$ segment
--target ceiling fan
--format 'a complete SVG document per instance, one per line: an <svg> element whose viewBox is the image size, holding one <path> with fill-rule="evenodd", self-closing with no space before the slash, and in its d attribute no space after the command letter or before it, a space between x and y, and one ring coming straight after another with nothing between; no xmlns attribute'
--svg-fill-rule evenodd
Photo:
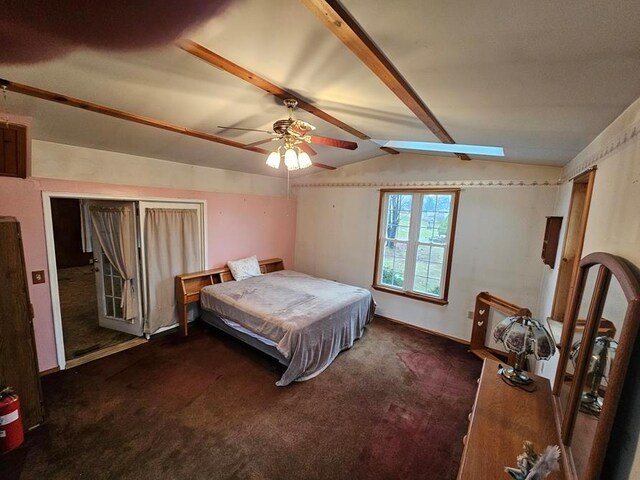
<svg viewBox="0 0 640 480"><path fill-rule="evenodd" d="M284 99L283 103L288 108L288 118L279 120L274 123L272 131L247 128L218 126L218 128L260 132L268 134L273 137L249 144L244 147L253 147L275 141L283 141L282 145L268 155L266 163L270 167L278 169L282 159L288 170L295 170L309 167L313 165L310 157L318 154L309 144L316 144L352 150L358 147L358 143L310 134L316 127L306 122L293 118L292 114L298 103L296 99Z"/></svg>

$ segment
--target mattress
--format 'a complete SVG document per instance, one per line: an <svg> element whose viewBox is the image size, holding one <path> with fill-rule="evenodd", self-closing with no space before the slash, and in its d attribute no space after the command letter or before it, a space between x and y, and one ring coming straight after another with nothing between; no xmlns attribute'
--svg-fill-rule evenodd
<svg viewBox="0 0 640 480"><path fill-rule="evenodd" d="M236 282L227 282L204 287L201 293L201 307L216 315L276 344L278 352L289 362L288 368L276 384L281 387L295 381L303 381L314 377L326 369L341 351L350 347L363 335L366 325L372 320L375 306L371 293L364 289L287 270L283 270Z"/></svg>

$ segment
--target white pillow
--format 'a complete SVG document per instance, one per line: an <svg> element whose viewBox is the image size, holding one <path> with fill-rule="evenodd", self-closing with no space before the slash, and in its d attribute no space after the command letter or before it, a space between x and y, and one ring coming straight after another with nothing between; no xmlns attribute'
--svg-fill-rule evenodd
<svg viewBox="0 0 640 480"><path fill-rule="evenodd" d="M241 259L230 261L226 263L236 281L240 281L249 278L261 275L260 267L256 255Z"/></svg>

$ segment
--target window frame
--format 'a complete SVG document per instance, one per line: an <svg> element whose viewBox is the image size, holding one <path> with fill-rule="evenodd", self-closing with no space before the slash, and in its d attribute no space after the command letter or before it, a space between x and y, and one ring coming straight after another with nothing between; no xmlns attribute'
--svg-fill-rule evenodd
<svg viewBox="0 0 640 480"><path fill-rule="evenodd" d="M456 230L460 193L460 188L426 188L420 189L394 188L394 189L380 189L376 240L375 259L372 288L376 290L440 305L448 305L448 298ZM420 224L413 221L413 210L421 207L421 201L416 203L415 198L422 199L424 194L450 194L452 197L450 233L444 256L446 262L444 266L442 286L443 286L442 295L439 297L401 288L392 287L381 283L382 266L384 262L381 257L383 244L386 237L384 230L388 213L384 200L388 194L410 194L414 196L412 203L412 220L410 224L410 229L407 242L401 241L407 244L406 263L409 267L405 267L405 273L415 276L417 248L421 243L419 239Z"/></svg>

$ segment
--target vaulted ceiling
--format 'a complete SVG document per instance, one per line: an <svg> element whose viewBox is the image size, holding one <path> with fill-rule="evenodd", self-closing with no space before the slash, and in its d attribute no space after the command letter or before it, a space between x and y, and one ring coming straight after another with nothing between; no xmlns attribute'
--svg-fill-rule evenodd
<svg viewBox="0 0 640 480"><path fill-rule="evenodd" d="M342 3L423 100L457 143L504 146L507 162L564 165L640 95L640 3L636 0L609 2L577 0L558 2L528 2L508 0L444 1L404 0L346 0ZM221 16L214 17L184 36L289 91L370 137L380 139L438 141L422 122L299 0L235 0ZM274 121L287 116L280 100L248 83L197 58L172 43L162 47L121 53L81 49L61 58L29 65L0 65L1 78L248 144L266 137L260 133L221 129L217 125L269 129ZM114 118L9 91L8 112L33 117L33 138L128 153L185 163L270 175L286 175L264 165L265 155ZM317 162L339 166L386 154L371 141L363 140L300 109L294 115L316 126L318 134L358 142L359 148L353 151L317 146ZM298 174L318 171L313 167Z"/></svg>

